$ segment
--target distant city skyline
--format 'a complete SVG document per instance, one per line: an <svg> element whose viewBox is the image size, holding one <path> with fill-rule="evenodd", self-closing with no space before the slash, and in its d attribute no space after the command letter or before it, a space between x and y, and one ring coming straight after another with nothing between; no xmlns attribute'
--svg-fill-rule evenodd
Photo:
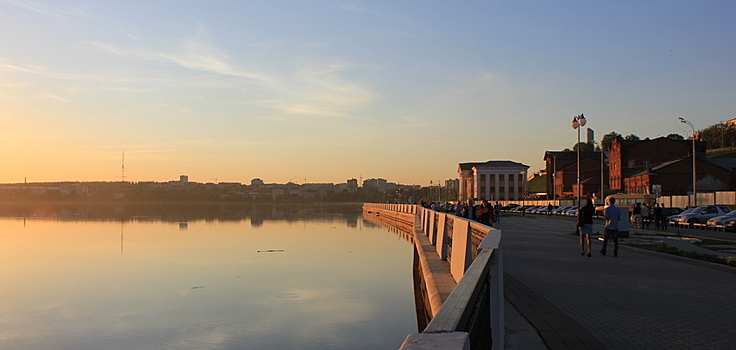
<svg viewBox="0 0 736 350"><path fill-rule="evenodd" d="M195 182L247 182L256 177L272 183L337 183L353 178L385 178L397 183L423 185L456 178L458 163L508 160L530 165L530 173L544 168L544 152L574 147L577 132L570 127L572 116L584 113L598 140L611 131L653 138L675 133L690 137L691 129L678 121L679 115L692 122L697 130L736 117L736 48L729 44L736 35L735 1L649 3L636 1L598 2L565 1L483 2L446 2L338 1L200 2L0 0L0 168L0 183L121 180L121 154L125 152L125 181L167 181L186 173Z"/></svg>

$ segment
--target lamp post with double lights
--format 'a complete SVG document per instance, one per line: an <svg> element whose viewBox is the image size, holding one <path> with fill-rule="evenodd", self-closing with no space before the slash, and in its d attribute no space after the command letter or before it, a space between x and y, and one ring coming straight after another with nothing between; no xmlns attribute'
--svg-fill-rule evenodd
<svg viewBox="0 0 736 350"><path fill-rule="evenodd" d="M678 117L680 122L686 124L690 126L692 130L692 158L693 162L692 167L692 174L693 172L692 178L693 184L692 182L693 192L693 200L694 206L697 206L697 202L696 179L696 148L695 141L696 143L694 125L689 121L682 117Z"/></svg>
<svg viewBox="0 0 736 350"><path fill-rule="evenodd" d="M573 117L571 124L572 128L577 130L577 142L576 146L577 152L577 187L575 195L576 195L577 201L578 210L580 210L580 149L580 131L584 125L585 126L587 121L582 113L581 114Z"/></svg>

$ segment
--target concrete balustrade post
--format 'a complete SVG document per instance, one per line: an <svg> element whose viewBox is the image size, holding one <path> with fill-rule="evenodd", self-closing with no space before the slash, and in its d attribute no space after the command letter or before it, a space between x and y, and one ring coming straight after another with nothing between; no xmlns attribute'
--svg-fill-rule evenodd
<svg viewBox="0 0 736 350"><path fill-rule="evenodd" d="M434 245L438 244L437 243L437 219L438 213L433 211L429 211L430 213L430 217L427 234L429 238L430 243Z"/></svg>
<svg viewBox="0 0 736 350"><path fill-rule="evenodd" d="M469 252L470 246L470 222L465 220L455 220L455 226L453 230L452 245L452 252L450 258L450 265L451 273L455 281L460 281L466 270L469 265L470 256Z"/></svg>
<svg viewBox="0 0 736 350"><path fill-rule="evenodd" d="M447 219L447 214L441 214L439 222L438 227L435 245L438 256L443 260L447 260L447 223L446 225Z"/></svg>

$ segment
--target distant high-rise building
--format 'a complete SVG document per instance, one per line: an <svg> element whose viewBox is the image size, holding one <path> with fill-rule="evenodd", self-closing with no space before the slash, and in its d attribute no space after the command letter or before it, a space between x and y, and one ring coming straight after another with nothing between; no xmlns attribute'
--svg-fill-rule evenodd
<svg viewBox="0 0 736 350"><path fill-rule="evenodd" d="M379 178L380 179L368 179L363 182L363 187L366 188L370 188L375 190L379 192L385 192L387 188L387 184L388 184L387 180Z"/></svg>
<svg viewBox="0 0 736 350"><path fill-rule="evenodd" d="M180 175L180 183L183 184L187 184L188 182L188 176L186 175Z"/></svg>
<svg viewBox="0 0 736 350"><path fill-rule="evenodd" d="M459 190L459 186L460 180L458 179L447 179L449 180L445 180L445 188L451 190Z"/></svg>
<svg viewBox="0 0 736 350"><path fill-rule="evenodd" d="M348 180L347 181L347 188L349 192L353 192L357 191L358 185L358 180L356 179L350 179Z"/></svg>

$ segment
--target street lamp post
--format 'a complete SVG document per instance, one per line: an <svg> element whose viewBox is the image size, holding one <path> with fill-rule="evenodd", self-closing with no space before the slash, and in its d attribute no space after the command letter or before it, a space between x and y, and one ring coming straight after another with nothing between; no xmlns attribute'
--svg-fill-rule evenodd
<svg viewBox="0 0 736 350"><path fill-rule="evenodd" d="M581 114L573 117L571 124L572 128L577 130L577 142L576 146L577 152L577 186L575 196L576 194L578 210L580 210L580 149L580 131L587 121L582 113Z"/></svg>
<svg viewBox="0 0 736 350"><path fill-rule="evenodd" d="M681 117L678 117L680 122L686 124L690 126L692 130L692 158L693 162L692 169L693 174L692 176L693 198L693 202L694 206L697 206L697 201L696 178L696 145L695 132L694 125L689 121Z"/></svg>
<svg viewBox="0 0 736 350"><path fill-rule="evenodd" d="M594 140L593 142L599 146L601 154L601 194L600 198L601 202L603 202L604 194L604 153L602 148L602 144Z"/></svg>

